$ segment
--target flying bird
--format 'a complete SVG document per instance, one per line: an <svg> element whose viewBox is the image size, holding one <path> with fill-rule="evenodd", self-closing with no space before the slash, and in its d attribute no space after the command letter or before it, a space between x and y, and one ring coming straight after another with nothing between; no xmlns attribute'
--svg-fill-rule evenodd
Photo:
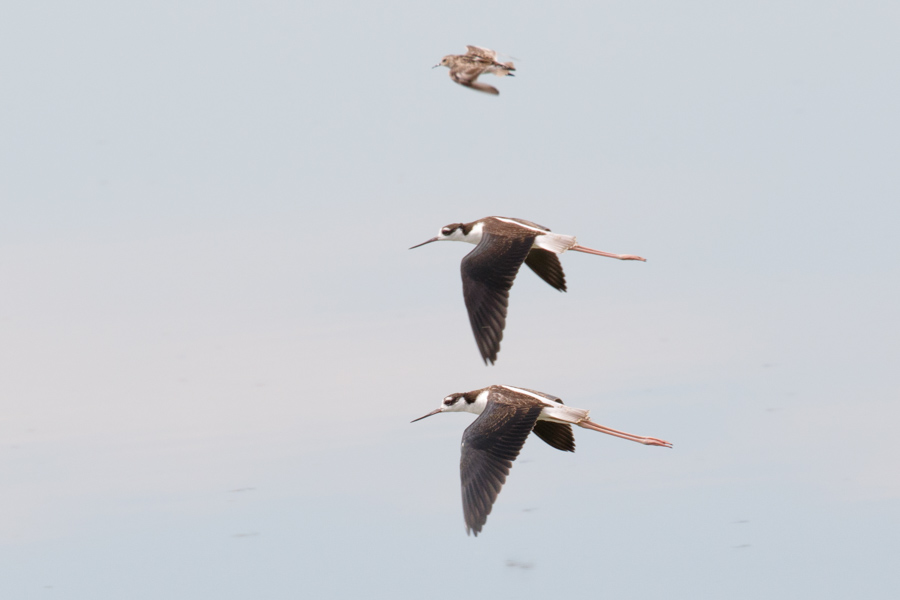
<svg viewBox="0 0 900 600"><path fill-rule="evenodd" d="M435 241L461 241L475 244L476 248L462 259L461 268L464 298L473 332L483 360L494 364L497 359L506 319L509 291L523 262L543 280L559 291L566 291L565 275L557 255L569 250L624 260L646 261L643 257L605 252L578 245L574 236L553 233L545 227L526 220L501 217L488 217L469 223L454 223L444 226L437 236L410 248L416 248Z"/></svg>
<svg viewBox="0 0 900 600"><path fill-rule="evenodd" d="M527 389L504 385L494 385L469 392L451 394L444 398L440 407L412 422L443 412L468 412L480 415L465 430L462 437L460 468L463 510L467 534L474 533L476 537L483 527L512 465L531 432L556 449L573 453L575 448L571 424L643 444L671 448L673 444L657 438L638 436L602 426L589 420L589 411L564 405L561 399L551 395Z"/></svg>
<svg viewBox="0 0 900 600"><path fill-rule="evenodd" d="M450 76L453 81L459 84L476 90L495 95L499 95L499 91L493 86L475 81L482 73L491 73L501 77L506 75L513 76L514 66L512 62L499 63L496 59L496 51L468 44L466 55L448 55L443 58L440 63L433 67L445 66L450 68Z"/></svg>

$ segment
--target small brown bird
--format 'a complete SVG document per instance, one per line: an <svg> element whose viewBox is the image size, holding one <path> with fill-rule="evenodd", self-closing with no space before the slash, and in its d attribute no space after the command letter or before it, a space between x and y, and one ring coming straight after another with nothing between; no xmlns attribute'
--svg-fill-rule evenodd
<svg viewBox="0 0 900 600"><path fill-rule="evenodd" d="M450 76L453 81L461 85L490 94L499 95L499 91L493 86L477 82L477 78L484 73L491 73L501 77L508 75L513 77L514 66L512 62L501 63L496 60L496 51L468 44L466 55L448 55L443 58L440 63L432 67L447 66L450 70Z"/></svg>

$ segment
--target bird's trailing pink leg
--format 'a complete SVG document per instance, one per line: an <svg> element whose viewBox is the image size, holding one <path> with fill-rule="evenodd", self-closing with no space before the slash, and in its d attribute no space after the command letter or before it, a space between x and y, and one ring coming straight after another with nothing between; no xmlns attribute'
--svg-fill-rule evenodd
<svg viewBox="0 0 900 600"><path fill-rule="evenodd" d="M671 448L672 444L664 440L655 438L638 436L624 432L605 427L588 420L584 420L576 424L581 427L600 432L624 439L647 445L661 446Z"/></svg>
<svg viewBox="0 0 900 600"><path fill-rule="evenodd" d="M576 245L570 248L570 250L575 251L622 260L636 260L646 262L646 259L636 255L616 254L597 250L578 245Z"/></svg>

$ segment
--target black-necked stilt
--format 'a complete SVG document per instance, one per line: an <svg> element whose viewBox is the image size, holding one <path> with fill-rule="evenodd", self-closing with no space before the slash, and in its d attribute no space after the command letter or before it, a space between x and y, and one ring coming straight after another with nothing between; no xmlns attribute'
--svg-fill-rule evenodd
<svg viewBox="0 0 900 600"><path fill-rule="evenodd" d="M466 55L448 55L443 58L440 63L433 67L445 66L450 68L450 76L453 81L461 85L480 91L499 96L499 92L495 87L475 81L482 73L491 73L501 77L506 75L513 76L511 72L516 70L512 62L501 63L496 60L496 51L468 44Z"/></svg>
<svg viewBox="0 0 900 600"><path fill-rule="evenodd" d="M444 398L440 407L412 422L443 412L470 412L480 416L467 427L462 438L460 469L463 507L467 533L472 532L476 535L481 531L514 461L531 432L553 447L565 451L574 452L575 445L571 424L647 445L672 447L672 443L656 438L639 436L604 427L589 420L589 411L564 405L559 398L536 391L504 385L494 385L465 393L452 394Z"/></svg>
<svg viewBox="0 0 900 600"><path fill-rule="evenodd" d="M623 260L646 260L639 256L608 253L578 245L574 236L553 233L545 227L522 219L499 217L488 217L469 223L455 223L444 226L437 236L410 249L437 241L460 241L476 244L476 248L464 257L461 266L464 297L475 339L485 363L496 361L505 324L509 291L516 275L523 262L552 287L560 291L566 291L565 277L559 260L556 255L571 250Z"/></svg>

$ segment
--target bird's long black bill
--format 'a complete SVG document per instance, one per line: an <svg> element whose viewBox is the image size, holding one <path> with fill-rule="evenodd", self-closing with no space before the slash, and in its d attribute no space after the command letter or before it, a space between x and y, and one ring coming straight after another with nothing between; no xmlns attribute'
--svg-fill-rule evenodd
<svg viewBox="0 0 900 600"><path fill-rule="evenodd" d="M411 423L418 421L430 416L437 414L441 412L441 408L439 408L423 416L413 420Z"/></svg>
<svg viewBox="0 0 900 600"><path fill-rule="evenodd" d="M417 245L415 245L409 248L409 249L413 249L427 244L433 242L438 241L439 237L435 237Z"/></svg>

